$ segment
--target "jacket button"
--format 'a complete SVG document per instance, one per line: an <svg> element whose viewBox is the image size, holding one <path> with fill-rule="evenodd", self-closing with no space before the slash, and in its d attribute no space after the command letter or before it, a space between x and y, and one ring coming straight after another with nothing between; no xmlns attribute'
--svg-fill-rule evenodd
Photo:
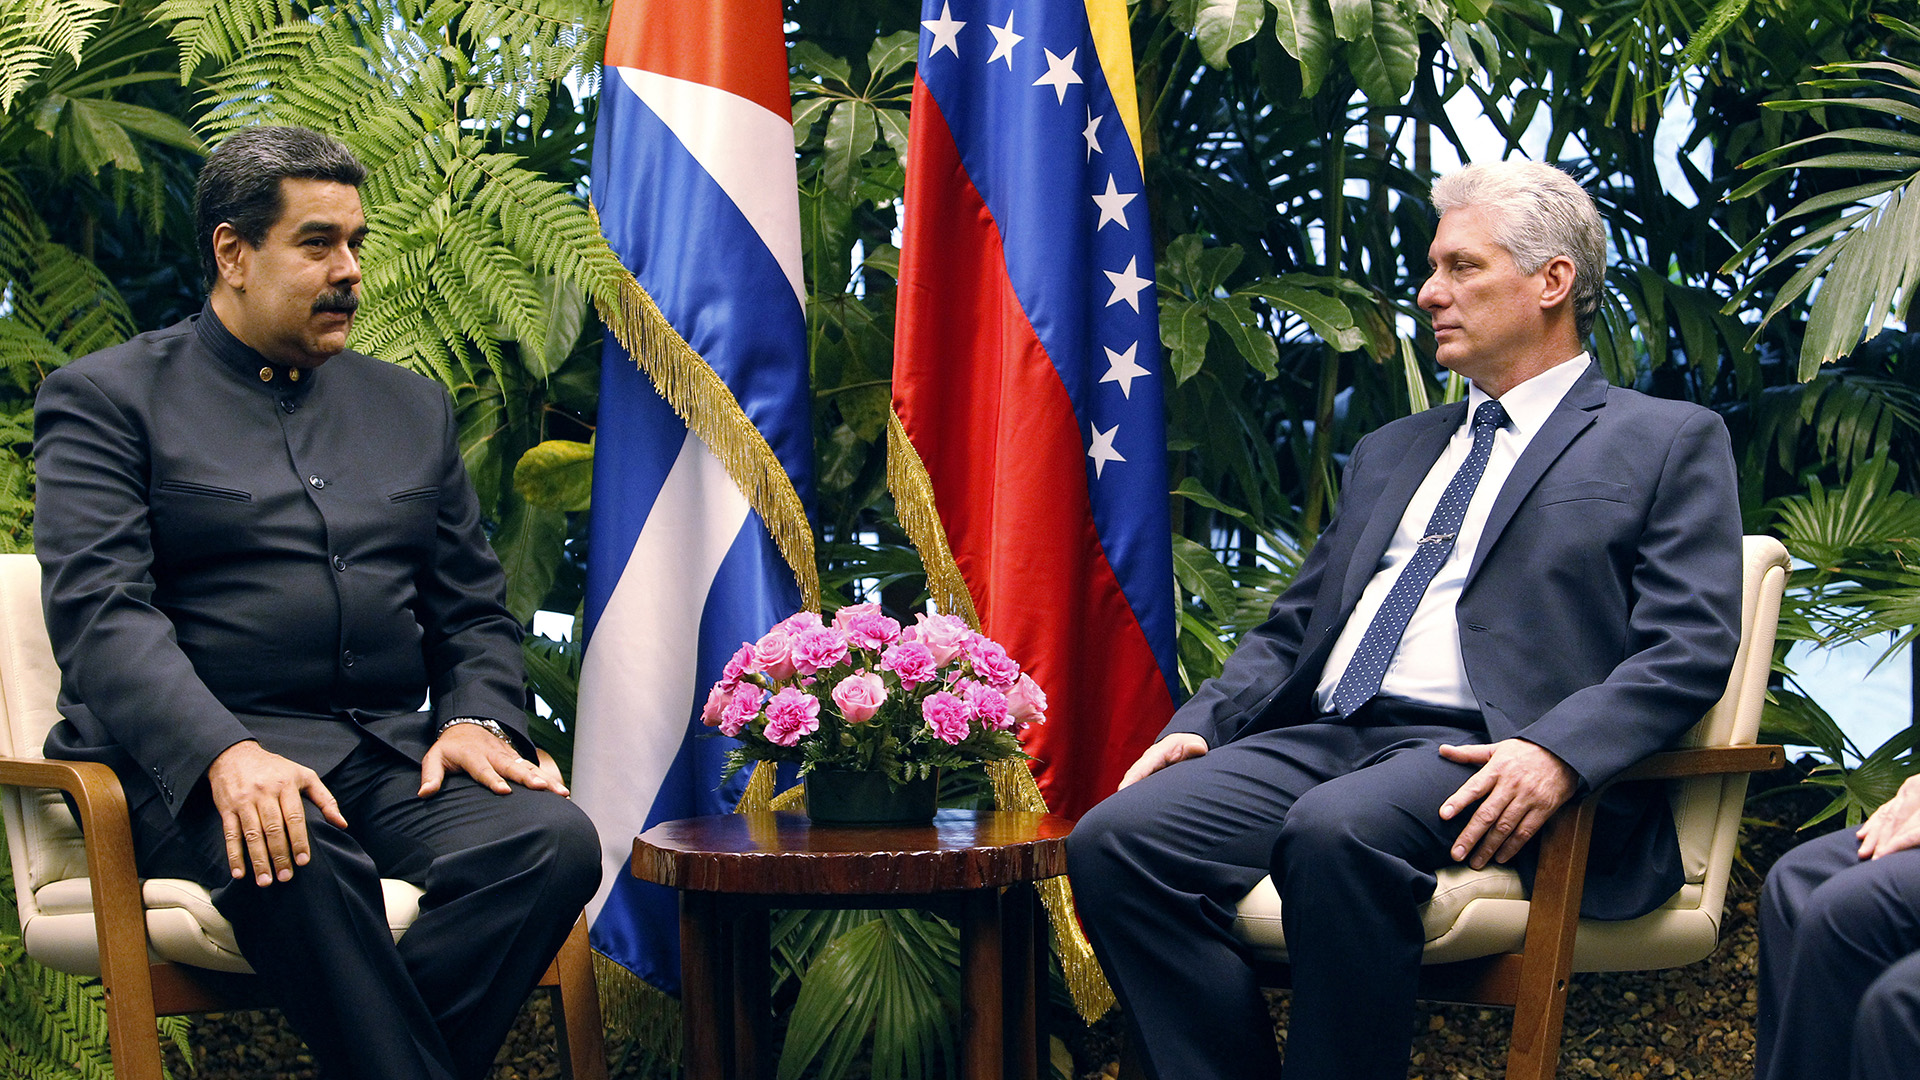
<svg viewBox="0 0 1920 1080"><path fill-rule="evenodd" d="M279 404L285 414L291 415L296 411L297 407L296 403L289 397L284 399L280 399Z"/></svg>
<svg viewBox="0 0 1920 1080"><path fill-rule="evenodd" d="M264 382L271 382L273 375L272 368L263 366L258 373L260 379Z"/></svg>
<svg viewBox="0 0 1920 1080"><path fill-rule="evenodd" d="M349 650L345 650L342 655L342 662L344 667L352 667L355 662L355 655Z"/></svg>
<svg viewBox="0 0 1920 1080"><path fill-rule="evenodd" d="M343 557L336 555L332 559L332 566L336 571L343 572L347 569L347 564Z"/></svg>
<svg viewBox="0 0 1920 1080"><path fill-rule="evenodd" d="M313 488L318 489L324 489L328 482L322 477L318 475L310 475L308 481Z"/></svg>

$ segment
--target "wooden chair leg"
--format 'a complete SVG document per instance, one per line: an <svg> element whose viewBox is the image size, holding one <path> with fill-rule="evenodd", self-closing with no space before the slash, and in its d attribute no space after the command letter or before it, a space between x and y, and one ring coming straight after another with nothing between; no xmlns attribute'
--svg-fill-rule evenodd
<svg viewBox="0 0 1920 1080"><path fill-rule="evenodd" d="M1508 1080L1552 1080L1557 1070L1591 827L1597 800L1588 799L1552 818L1540 836L1539 862L1530 902L1506 1076Z"/></svg>
<svg viewBox="0 0 1920 1080"><path fill-rule="evenodd" d="M608 1074L605 1056L603 1023L588 941L587 923L582 915L554 960L559 978L555 998L554 1021L559 1045L563 1075L579 1080L606 1080Z"/></svg>
<svg viewBox="0 0 1920 1080"><path fill-rule="evenodd" d="M83 838L89 866L93 868L90 881L108 1023L109 1044L115 1075L122 1080L161 1080L162 1072L143 900L135 867L129 818L118 780L101 768L102 776L82 775L82 782L70 791L85 826Z"/></svg>

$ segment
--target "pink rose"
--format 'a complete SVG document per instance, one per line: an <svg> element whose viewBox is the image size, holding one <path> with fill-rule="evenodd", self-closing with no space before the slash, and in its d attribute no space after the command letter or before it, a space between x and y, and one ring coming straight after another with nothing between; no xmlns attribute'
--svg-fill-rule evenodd
<svg viewBox="0 0 1920 1080"><path fill-rule="evenodd" d="M702 709L702 723L710 727L717 726L726 707L731 700L733 688L724 682L714 684Z"/></svg>
<svg viewBox="0 0 1920 1080"><path fill-rule="evenodd" d="M1021 674L1018 664L1012 660L1001 645L983 636L976 635L964 645L966 653L975 673L997 688L1003 690L1012 686Z"/></svg>
<svg viewBox="0 0 1920 1080"><path fill-rule="evenodd" d="M1022 674L1006 695L1007 704L1014 721L1020 724L1038 724L1045 723L1046 695L1035 681L1028 675Z"/></svg>
<svg viewBox="0 0 1920 1080"><path fill-rule="evenodd" d="M930 615L921 614L916 616L918 625L912 630L912 639L923 644L930 650L937 666L945 666L960 654L967 641L975 634L961 618L950 615Z"/></svg>
<svg viewBox="0 0 1920 1080"><path fill-rule="evenodd" d="M803 735L817 731L820 702L811 695L794 688L787 688L780 691L767 706L768 721L764 733L768 740L784 747L793 747Z"/></svg>
<svg viewBox="0 0 1920 1080"><path fill-rule="evenodd" d="M848 631L853 621L863 616L883 614L881 604L869 602L844 606L837 611L831 625L844 632Z"/></svg>
<svg viewBox="0 0 1920 1080"><path fill-rule="evenodd" d="M793 664L800 673L809 675L845 661L848 655L848 643L845 635L833 628L821 627L803 631L795 641L792 652Z"/></svg>
<svg viewBox="0 0 1920 1080"><path fill-rule="evenodd" d="M1009 730L1016 725L1010 715L1007 696L987 684L967 679L959 688L973 716L983 727L999 731Z"/></svg>
<svg viewBox="0 0 1920 1080"><path fill-rule="evenodd" d="M796 671L791 654L794 640L784 631L777 627L753 644L751 657L746 666L748 671L760 673L777 682L791 678Z"/></svg>
<svg viewBox="0 0 1920 1080"><path fill-rule="evenodd" d="M804 630L820 628L823 624L821 616L816 612L803 610L794 614L775 626L775 629L785 633L790 637L797 638Z"/></svg>
<svg viewBox="0 0 1920 1080"><path fill-rule="evenodd" d="M937 737L949 744L957 744L969 735L971 717L969 707L961 698L949 692L941 691L931 695L922 703L922 710L927 726L932 729Z"/></svg>
<svg viewBox="0 0 1920 1080"><path fill-rule="evenodd" d="M723 709L717 725L722 733L730 737L737 737L758 714L765 694L759 687L747 684L737 688Z"/></svg>
<svg viewBox="0 0 1920 1080"><path fill-rule="evenodd" d="M903 687L909 690L921 684L933 681L937 675L937 669L932 652L924 645L917 642L904 642L887 648L882 655L879 665L881 669L894 672L901 680Z"/></svg>
<svg viewBox="0 0 1920 1080"><path fill-rule="evenodd" d="M891 618L876 611L855 616L844 629L852 646L876 652L898 641L902 633L900 624Z"/></svg>
<svg viewBox="0 0 1920 1080"><path fill-rule="evenodd" d="M832 690L831 697L849 723L863 723L872 718L888 698L885 683L881 676L863 671L845 677Z"/></svg>

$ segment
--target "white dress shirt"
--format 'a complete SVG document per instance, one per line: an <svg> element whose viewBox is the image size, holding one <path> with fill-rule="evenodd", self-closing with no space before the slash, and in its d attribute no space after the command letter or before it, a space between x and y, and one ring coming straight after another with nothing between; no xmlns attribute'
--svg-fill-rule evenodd
<svg viewBox="0 0 1920 1080"><path fill-rule="evenodd" d="M1432 580L1414 612L1384 676L1379 695L1476 712L1479 707L1463 664L1455 609L1493 504L1519 457L1551 413L1592 362L1585 352L1511 388L1499 399L1508 419L1496 432L1488 463L1467 509L1453 549ZM1479 404L1491 398L1476 385L1469 392L1466 416L1408 504L1390 544L1333 647L1314 698L1322 713L1333 713L1333 694L1369 625L1412 556L1441 497L1472 446L1471 419Z"/></svg>

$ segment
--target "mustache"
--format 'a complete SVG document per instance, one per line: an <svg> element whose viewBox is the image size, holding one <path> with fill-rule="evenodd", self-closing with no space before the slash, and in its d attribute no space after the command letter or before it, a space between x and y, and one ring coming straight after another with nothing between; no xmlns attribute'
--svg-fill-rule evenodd
<svg viewBox="0 0 1920 1080"><path fill-rule="evenodd" d="M313 313L334 313L353 314L361 304L357 295L349 289L340 289L331 291L322 295L314 301L312 308Z"/></svg>

